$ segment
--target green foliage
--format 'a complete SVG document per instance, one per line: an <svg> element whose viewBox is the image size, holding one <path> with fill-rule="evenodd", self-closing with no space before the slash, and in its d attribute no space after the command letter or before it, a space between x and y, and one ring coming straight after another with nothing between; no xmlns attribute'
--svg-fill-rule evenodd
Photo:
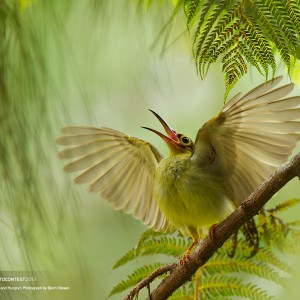
<svg viewBox="0 0 300 300"><path fill-rule="evenodd" d="M283 1L255 0L236 0L232 1L222 0L179 0L172 3L176 3L170 19L163 30L167 32L166 27L172 23L179 12L178 7L182 6L185 14L188 30L193 32L193 51L197 70L202 78L205 77L212 63L221 61L226 83L225 99L231 89L240 78L248 72L248 65L254 66L267 79L269 75L274 76L276 69L276 56L277 52L290 72L295 64L300 58L299 44L300 32L300 0ZM140 1L145 2L148 8L154 1Z"/></svg>
<svg viewBox="0 0 300 300"><path fill-rule="evenodd" d="M300 225L299 221L285 223L278 215L300 203L300 199L290 199L269 210L262 210L255 220L249 223L219 249L205 265L201 267L193 278L174 293L169 299L196 299L196 290L199 299L230 299L235 297L249 299L275 299L264 286L259 284L262 281L280 287L288 287L288 276L293 273L293 268L282 257L282 253L289 254L294 253L295 249L299 249L300 230L296 227ZM124 280L114 287L110 295L122 292L134 286L141 280L158 268L171 258L180 259L192 241L175 230L166 234L147 230L142 235L136 247L130 250L115 264L114 269L123 265L135 259L150 255L164 254L156 257L158 262L152 265L147 264L135 270ZM257 249L251 249L256 243L255 238L258 238Z"/></svg>
<svg viewBox="0 0 300 300"><path fill-rule="evenodd" d="M275 299L275 297L268 295L263 289L259 288L256 284L246 283L242 280L236 277L232 276L221 275L218 275L207 278L207 276L202 284L199 289L200 298L209 299L223 299L227 297L242 297L248 299L255 299L259 300L264 299Z"/></svg>
<svg viewBox="0 0 300 300"><path fill-rule="evenodd" d="M240 78L248 72L247 63L256 67L259 72L268 77L270 67L274 76L276 68L275 55L277 51L289 70L292 66L292 58L299 59L300 13L300 1L290 1L245 0L225 1L220 1L208 0L204 1L184 0L184 8L188 27L195 27L194 38L194 53L197 69L202 78L205 76L211 64L220 59L222 62L222 68L225 75L226 90L225 97L236 82Z"/></svg>
<svg viewBox="0 0 300 300"><path fill-rule="evenodd" d="M186 238L182 237L177 231L173 231L166 234L159 232L155 232L150 229L143 233L136 247L131 249L120 259L116 262L113 268L117 268L138 257L156 254L165 254L169 256L175 257L179 257L183 255L189 245L190 241Z"/></svg>
<svg viewBox="0 0 300 300"><path fill-rule="evenodd" d="M1 262L1 270L25 270L34 274L39 270L54 268L62 261L65 266L72 261L77 271L72 273L81 274L81 282L85 280L82 262L83 258L74 233L77 224L75 220L77 209L76 195L72 193L74 197L74 204L61 194L54 173L54 156L56 160L56 150L53 141L57 131L56 124L58 120L58 110L54 109L55 98L51 92L55 87L53 80L56 74L63 74L65 66L51 60L56 50L60 56L64 56L63 45L58 42L62 30L58 26L56 15L66 6L55 1L2 0L0 6L0 106L0 183L1 214L0 221L0 250L4 258ZM50 47L52 36L56 36L54 47ZM73 210L72 218L68 216L68 210ZM47 276L47 284L51 284L51 276ZM7 291L7 298L14 291Z"/></svg>
<svg viewBox="0 0 300 300"><path fill-rule="evenodd" d="M159 263L155 263L151 265L146 265L142 267L135 270L132 274L128 275L127 279L126 279L122 281L117 285L116 285L110 293L109 296L119 293L134 285L145 277L150 273L152 272L163 265L164 264Z"/></svg>

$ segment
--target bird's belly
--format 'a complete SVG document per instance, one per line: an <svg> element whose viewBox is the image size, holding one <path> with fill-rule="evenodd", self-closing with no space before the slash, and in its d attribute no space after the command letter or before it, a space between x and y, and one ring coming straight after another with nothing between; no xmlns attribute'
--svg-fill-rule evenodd
<svg viewBox="0 0 300 300"><path fill-rule="evenodd" d="M233 204L226 198L224 189L220 180L222 180L208 173L192 174L181 172L179 176L174 172L165 172L160 176L159 180L155 180L154 187L154 197L159 207L166 217L168 219L172 222L174 226L186 231L186 228L193 228L208 227L221 221L233 211Z"/></svg>

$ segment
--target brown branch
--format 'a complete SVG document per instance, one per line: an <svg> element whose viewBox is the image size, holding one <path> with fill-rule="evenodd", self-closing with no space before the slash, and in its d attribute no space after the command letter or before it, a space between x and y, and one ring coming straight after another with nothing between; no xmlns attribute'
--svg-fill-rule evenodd
<svg viewBox="0 0 300 300"><path fill-rule="evenodd" d="M151 294L151 300L162 300L166 299L177 289L185 283L190 280L200 266L204 265L206 261L210 259L213 254L223 245L226 240L244 224L258 213L273 195L281 189L288 182L295 177L300 176L300 153L293 157L290 161L284 164L267 179L250 195L246 199L236 210L221 223L215 227L213 240L209 235L203 240L199 244L194 252L189 257L183 265L179 264L168 265L165 267L172 266L171 274L163 280ZM156 275L155 270L135 287L125 299L132 299L142 287L146 286L155 279L154 275ZM161 266L158 270L163 270ZM142 282L144 286L140 286ZM158 272L160 276L162 273Z"/></svg>
<svg viewBox="0 0 300 300"><path fill-rule="evenodd" d="M158 268L152 272L136 285L124 299L125 300L132 300L135 295L137 295L140 290L146 286L148 287L151 282L159 276L163 274L168 272L172 272L173 269L176 268L177 264L176 263L172 263Z"/></svg>

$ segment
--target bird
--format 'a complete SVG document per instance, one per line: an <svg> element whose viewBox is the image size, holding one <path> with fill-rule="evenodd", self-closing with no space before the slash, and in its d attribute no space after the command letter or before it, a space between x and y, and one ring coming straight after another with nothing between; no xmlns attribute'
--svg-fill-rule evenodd
<svg viewBox="0 0 300 300"><path fill-rule="evenodd" d="M300 118L300 96L288 96L294 88L293 83L279 85L283 77L279 76L261 84L244 95L239 93L225 103L223 109L199 129L194 142L190 137L173 130L161 116L152 110L150 110L162 125L166 134L148 127L142 127L160 136L169 148L169 153L165 158L156 147L148 142L113 129L104 127L97 128L88 126L73 126L62 128L63 135L56 139L57 144L67 147L58 154L60 158L69 160L63 169L67 172L77 172L74 182L78 184L89 184L89 191L98 194L116 210L123 210L154 230L166 232L174 228L191 237L193 242L181 259L186 259L199 240L203 228L210 228L223 220L237 208L248 195L252 192L283 163L288 159L299 140L300 122L296 120Z"/></svg>

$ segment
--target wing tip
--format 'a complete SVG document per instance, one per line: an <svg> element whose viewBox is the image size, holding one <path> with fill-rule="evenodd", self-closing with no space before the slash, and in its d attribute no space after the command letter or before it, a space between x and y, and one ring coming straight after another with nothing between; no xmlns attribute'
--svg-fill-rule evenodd
<svg viewBox="0 0 300 300"><path fill-rule="evenodd" d="M55 143L59 145L64 145L64 136L61 136L55 139Z"/></svg>

